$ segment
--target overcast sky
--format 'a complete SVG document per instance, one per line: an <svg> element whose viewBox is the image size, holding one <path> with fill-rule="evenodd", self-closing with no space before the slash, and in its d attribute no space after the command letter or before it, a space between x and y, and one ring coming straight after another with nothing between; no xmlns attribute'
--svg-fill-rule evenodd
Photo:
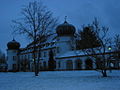
<svg viewBox="0 0 120 90"><path fill-rule="evenodd" d="M64 17L67 16L68 16L67 21L75 26L77 29L81 27L81 25L86 24L88 24L93 21L94 17L97 17L101 24L102 24L109 27L110 29L111 36L116 33L119 34L120 32L120 0L42 0L43 4L47 6L49 10L51 10L53 13L55 17L59 17L60 24L64 22ZM5 52L6 52L7 47L6 44L13 39L13 35L11 34L13 30L11 29L10 25L12 25L11 20L13 20L19 18L22 6L28 4L28 2L32 1L34 0L0 0L0 49ZM29 42L24 36L20 36L18 35L14 37L16 38L15 39L21 43L21 47L25 47Z"/></svg>

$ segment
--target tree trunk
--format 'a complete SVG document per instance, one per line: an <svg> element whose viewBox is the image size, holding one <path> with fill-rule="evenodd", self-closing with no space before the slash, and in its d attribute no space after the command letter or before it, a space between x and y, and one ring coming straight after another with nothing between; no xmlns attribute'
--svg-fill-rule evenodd
<svg viewBox="0 0 120 90"><path fill-rule="evenodd" d="M37 71L36 69L36 74L38 77L39 71L39 58L37 61L37 66L36 64L37 69L36 67Z"/></svg>
<svg viewBox="0 0 120 90"><path fill-rule="evenodd" d="M102 73L103 77L107 77L107 74L106 70L102 70Z"/></svg>
<svg viewBox="0 0 120 90"><path fill-rule="evenodd" d="M36 31L34 27L34 49L33 53L34 59L34 64L35 76L38 76L38 69L36 59L37 61L36 57L36 53L35 55L36 51Z"/></svg>
<svg viewBox="0 0 120 90"><path fill-rule="evenodd" d="M38 76L38 69L37 64L36 62L35 69L35 76Z"/></svg>

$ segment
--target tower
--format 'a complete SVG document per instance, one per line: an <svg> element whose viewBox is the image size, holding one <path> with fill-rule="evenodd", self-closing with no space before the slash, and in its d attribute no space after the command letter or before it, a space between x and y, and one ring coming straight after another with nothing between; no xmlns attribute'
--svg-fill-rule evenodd
<svg viewBox="0 0 120 90"><path fill-rule="evenodd" d="M7 43L7 61L8 67L8 71L15 71L19 68L17 68L18 66L17 55L19 50L20 44L20 43L16 41L13 39L13 40Z"/></svg>
<svg viewBox="0 0 120 90"><path fill-rule="evenodd" d="M73 40L74 38L74 34L76 30L74 26L70 24L65 20L66 21L62 24L58 25L58 27L56 29L57 37L58 35L57 41L57 45L59 53L64 53L68 51L71 51L73 47L72 48L72 43L71 42L75 40Z"/></svg>

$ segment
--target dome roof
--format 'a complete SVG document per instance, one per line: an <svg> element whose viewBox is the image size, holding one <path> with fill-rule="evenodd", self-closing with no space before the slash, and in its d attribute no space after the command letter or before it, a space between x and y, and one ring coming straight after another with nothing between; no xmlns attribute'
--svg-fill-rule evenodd
<svg viewBox="0 0 120 90"><path fill-rule="evenodd" d="M74 26L70 24L66 21L64 23L59 25L56 29L56 34L57 32L58 36L74 36L74 34L76 30Z"/></svg>
<svg viewBox="0 0 120 90"><path fill-rule="evenodd" d="M9 49L14 50L15 49L19 49L20 45L21 44L13 39L12 41L8 42L7 46L8 48Z"/></svg>

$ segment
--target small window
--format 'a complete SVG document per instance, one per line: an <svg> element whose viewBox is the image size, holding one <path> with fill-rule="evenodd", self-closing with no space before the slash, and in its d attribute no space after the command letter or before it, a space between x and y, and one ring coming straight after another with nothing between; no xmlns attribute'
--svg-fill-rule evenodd
<svg viewBox="0 0 120 90"><path fill-rule="evenodd" d="M30 59L30 52L28 55L28 59Z"/></svg>
<svg viewBox="0 0 120 90"><path fill-rule="evenodd" d="M11 52L16 53L18 52L14 50Z"/></svg>
<svg viewBox="0 0 120 90"><path fill-rule="evenodd" d="M17 68L16 64L13 64L13 70L16 70Z"/></svg>
<svg viewBox="0 0 120 90"><path fill-rule="evenodd" d="M57 53L59 53L59 47L57 47Z"/></svg>
<svg viewBox="0 0 120 90"><path fill-rule="evenodd" d="M59 69L61 67L60 62L59 60L58 65Z"/></svg>
<svg viewBox="0 0 120 90"><path fill-rule="evenodd" d="M54 53L55 56L56 54L56 50L55 49L53 53Z"/></svg>
<svg viewBox="0 0 120 90"><path fill-rule="evenodd" d="M43 53L39 52L37 53L38 57L41 56L39 57L43 56L41 54Z"/></svg>
<svg viewBox="0 0 120 90"><path fill-rule="evenodd" d="M14 62L16 59L14 55L13 58Z"/></svg>
<svg viewBox="0 0 120 90"><path fill-rule="evenodd" d="M44 56L45 58L47 53L45 52L44 52Z"/></svg>
<svg viewBox="0 0 120 90"><path fill-rule="evenodd" d="M8 61L8 56L6 57L7 59Z"/></svg>
<svg viewBox="0 0 120 90"><path fill-rule="evenodd" d="M46 67L46 62L44 60L43 64L45 70Z"/></svg>
<svg viewBox="0 0 120 90"><path fill-rule="evenodd" d="M57 38L57 42L58 41L61 39Z"/></svg>

